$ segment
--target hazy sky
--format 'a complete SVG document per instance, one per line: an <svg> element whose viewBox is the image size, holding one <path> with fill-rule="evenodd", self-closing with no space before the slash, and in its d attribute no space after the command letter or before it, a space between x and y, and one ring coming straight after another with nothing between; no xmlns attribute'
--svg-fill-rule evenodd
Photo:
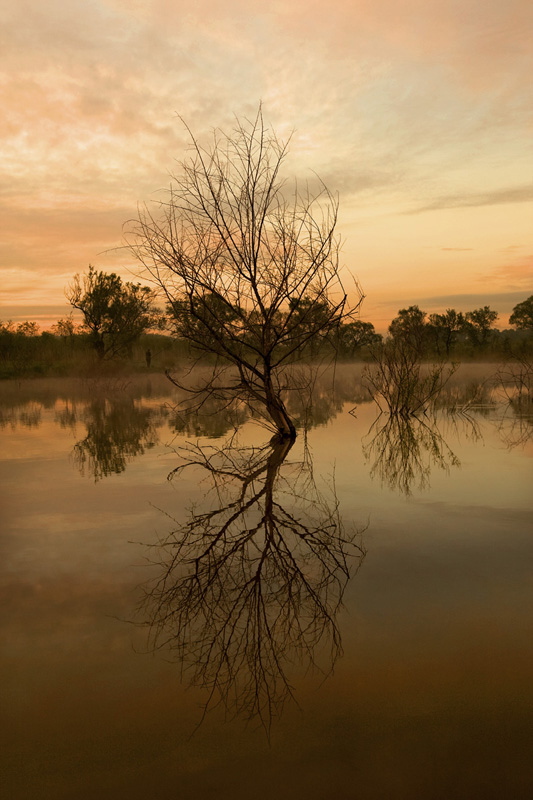
<svg viewBox="0 0 533 800"><path fill-rule="evenodd" d="M0 266L2 271L0 319L36 319L45 324L69 313L63 290L75 272L84 271L89 263L130 279L134 263L124 251L104 252L121 245L123 223L134 215L136 206L168 183L168 174L185 155L186 137L178 113L199 136L216 126L231 128L233 116L253 115L261 99L265 117L282 137L295 129L288 169L302 180L316 172L340 197L344 263L358 277L367 296L362 315L382 329L399 308L414 302L431 312L451 306L464 310L488 303L505 317L516 303L533 293L533 4L527 0L350 0L269 2L196 0L0 0L0 153Z"/></svg>

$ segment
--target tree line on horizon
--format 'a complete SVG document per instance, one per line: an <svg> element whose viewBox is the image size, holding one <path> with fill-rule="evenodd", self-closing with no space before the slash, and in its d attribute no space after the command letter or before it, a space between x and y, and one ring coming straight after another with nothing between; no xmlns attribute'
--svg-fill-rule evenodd
<svg viewBox="0 0 533 800"><path fill-rule="evenodd" d="M155 292L146 286L125 282L116 274L100 272L91 266L84 275L76 275L65 293L73 308L81 312L84 321L76 323L72 313L56 322L49 331L40 331L38 324L32 321L0 323L0 374L5 377L29 371L35 374L53 372L53 367L92 353L98 361L135 358L143 363L143 349L181 358L193 355L205 336L183 302L168 302L164 311L157 307ZM371 360L376 351L387 342L406 344L421 359L453 359L500 358L533 351L533 295L514 306L509 322L513 328L502 331L495 328L499 313L487 305L464 313L451 308L442 313L428 314L416 305L401 309L389 326L386 338L376 332L372 322L355 319L324 326L322 318L330 312L321 302L305 296L289 302L286 315L291 314L296 335L290 361L311 361L324 356L335 356L342 360ZM214 295L206 300L213 318L220 327L239 318L242 309L227 308ZM320 335L321 327L327 327L327 335ZM165 358L163 368L173 358ZM284 322L280 312L279 325Z"/></svg>

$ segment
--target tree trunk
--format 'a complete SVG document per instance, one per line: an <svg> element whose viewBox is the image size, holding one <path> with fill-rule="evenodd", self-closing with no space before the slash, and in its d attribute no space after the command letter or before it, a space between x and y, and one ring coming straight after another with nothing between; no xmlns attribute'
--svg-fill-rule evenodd
<svg viewBox="0 0 533 800"><path fill-rule="evenodd" d="M95 335L93 342L94 348L99 358L99 359L103 359L105 354L105 346L103 338L101 336Z"/></svg>
<svg viewBox="0 0 533 800"><path fill-rule="evenodd" d="M265 403L267 411L275 426L279 435L283 438L296 439L296 429L286 409L279 392L274 389L270 375L265 378Z"/></svg>

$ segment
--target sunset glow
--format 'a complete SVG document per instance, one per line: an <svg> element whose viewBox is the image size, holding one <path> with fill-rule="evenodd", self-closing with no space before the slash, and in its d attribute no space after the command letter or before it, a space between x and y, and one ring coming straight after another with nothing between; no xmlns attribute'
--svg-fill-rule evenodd
<svg viewBox="0 0 533 800"><path fill-rule="evenodd" d="M3 0L0 12L3 32L0 62L1 129L0 210L1 320L34 319L44 328L69 312L63 290L75 273L84 271L89 263L130 280L142 279L130 254L121 248L123 224L136 214L137 203L149 202L186 154L187 136L180 115L200 138L214 127L231 128L233 117L253 116L261 100L265 117L282 139L294 131L286 172L304 182L317 173L332 191L339 191L343 263L358 278L366 295L362 316L382 331L400 307L416 303L429 313L451 307L464 311L487 303L500 312L499 326L505 325L512 307L533 292L533 126L532 59L533 6L523 0L388 0L321 3L292 0L271 3L201 0L193 5L165 0L48 0Z"/></svg>

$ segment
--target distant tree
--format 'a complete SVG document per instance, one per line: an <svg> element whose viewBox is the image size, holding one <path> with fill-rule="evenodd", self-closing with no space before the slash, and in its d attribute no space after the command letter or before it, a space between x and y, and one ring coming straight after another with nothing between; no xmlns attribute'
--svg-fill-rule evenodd
<svg viewBox="0 0 533 800"><path fill-rule="evenodd" d="M353 358L362 347L380 344L382 340L382 336L376 333L373 323L355 320L353 322L342 324L339 329L339 348L342 355Z"/></svg>
<svg viewBox="0 0 533 800"><path fill-rule="evenodd" d="M119 275L98 271L90 265L87 273L81 276L77 274L66 292L67 298L73 307L81 311L84 317L83 328L88 331L94 348L100 358L111 357L124 354L135 340L144 332L158 323L159 316L155 306L155 298L152 290L139 284L123 283Z"/></svg>
<svg viewBox="0 0 533 800"><path fill-rule="evenodd" d="M519 329L533 330L533 295L515 306L509 320L510 323Z"/></svg>
<svg viewBox="0 0 533 800"><path fill-rule="evenodd" d="M457 337L464 327L464 317L462 313L452 309L447 309L445 313L441 314L434 313L429 316L429 324L434 338L436 351L439 356L443 353L449 356Z"/></svg>
<svg viewBox="0 0 533 800"><path fill-rule="evenodd" d="M327 300L309 296L289 298L289 315L293 316L292 323L297 334L301 339L302 344L298 351L298 355L303 356L307 355L312 358L318 355L325 342L333 343L338 333L340 318L331 317L330 309ZM283 320L284 315L280 313L280 321Z"/></svg>
<svg viewBox="0 0 533 800"><path fill-rule="evenodd" d="M487 344L491 335L494 324L498 318L498 312L492 310L488 305L474 310L465 314L465 318L464 329L472 344L476 347L483 349Z"/></svg>
<svg viewBox="0 0 533 800"><path fill-rule="evenodd" d="M10 360L13 354L13 345L15 337L13 320L9 320L6 322L0 321L0 363L6 362Z"/></svg>
<svg viewBox="0 0 533 800"><path fill-rule="evenodd" d="M32 321L25 321L18 324L16 328L16 333L21 335L28 336L38 336L40 330L39 326L36 322Z"/></svg>
<svg viewBox="0 0 533 800"><path fill-rule="evenodd" d="M422 311L417 305L413 305L405 309L401 309L391 323L388 330L393 340L399 342L413 350L417 354L421 356L425 348L427 335L426 318L426 312Z"/></svg>
<svg viewBox="0 0 533 800"><path fill-rule="evenodd" d="M51 328L51 332L56 336L60 336L66 339L75 335L79 330L79 326L75 322L71 313L68 317L59 319Z"/></svg>
<svg viewBox="0 0 533 800"><path fill-rule="evenodd" d="M168 326L173 334L180 338L184 338L203 350L206 334L205 329L195 314L191 312L189 303L182 299L174 299L167 304ZM237 323L241 309L232 307L222 302L220 297L215 293L208 293L203 299L205 309L209 311L212 329L211 333L214 343L218 337L223 336L225 326Z"/></svg>

